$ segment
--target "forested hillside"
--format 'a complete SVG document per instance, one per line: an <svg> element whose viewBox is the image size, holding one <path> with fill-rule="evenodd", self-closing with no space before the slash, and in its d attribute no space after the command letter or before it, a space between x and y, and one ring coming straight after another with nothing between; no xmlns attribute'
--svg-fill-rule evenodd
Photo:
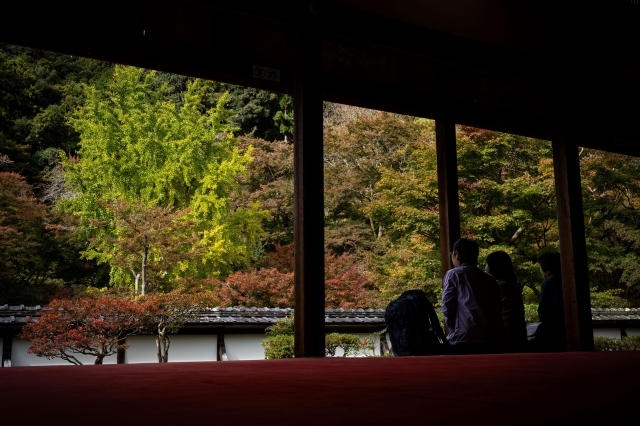
<svg viewBox="0 0 640 426"><path fill-rule="evenodd" d="M0 44L0 304L45 303L53 298L102 293L134 295L170 292L209 292L220 305L291 307L293 302L293 117L291 96ZM422 288L437 302L441 285L434 121L333 104L325 104L325 224L327 307L382 307L405 289ZM545 141L460 126L457 130L462 233L481 242L481 261L490 251L501 249L511 253L528 303L536 303L541 280L536 261L540 253L558 246L551 145ZM603 307L637 306L640 299L640 163L639 159L584 149L580 153L593 306Z"/></svg>

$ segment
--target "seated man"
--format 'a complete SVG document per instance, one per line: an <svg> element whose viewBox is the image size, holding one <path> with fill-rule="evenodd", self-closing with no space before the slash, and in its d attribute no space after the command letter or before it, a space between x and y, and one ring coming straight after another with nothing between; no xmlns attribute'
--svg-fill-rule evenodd
<svg viewBox="0 0 640 426"><path fill-rule="evenodd" d="M463 238L457 241L453 246L451 257L454 268L445 273L442 300L442 310L447 331L447 340L452 346L452 353L484 353L501 352L505 350L507 342L507 334L502 318L500 289L495 279L477 267L479 251L478 244L473 240Z"/></svg>

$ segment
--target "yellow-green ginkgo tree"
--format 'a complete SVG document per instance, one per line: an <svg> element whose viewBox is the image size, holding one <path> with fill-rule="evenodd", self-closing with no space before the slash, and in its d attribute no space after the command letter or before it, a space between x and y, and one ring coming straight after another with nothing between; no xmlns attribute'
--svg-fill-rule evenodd
<svg viewBox="0 0 640 426"><path fill-rule="evenodd" d="M150 211L159 206L169 212L188 211L185 218L193 225L184 238L196 237L197 255L173 265L172 276L176 280L182 277L200 278L221 276L250 261L262 234L261 221L267 214L256 205L242 208L234 207L234 194L239 191L237 179L251 161L251 148L241 152L228 122L232 112L224 107L227 98L221 97L215 108L206 111L201 101L205 95L205 83L199 80L192 81L183 95L183 103L179 106L168 98L166 86L159 81L155 72L131 67L117 66L110 81L102 87L84 86L86 100L73 116L71 123L80 136L79 156L63 159L65 181L74 196L61 202L60 207L80 217L81 232L87 232L89 245L84 255L112 265L112 283L133 283L129 269L120 261L127 244L118 245L119 238L108 238L123 234L119 224L127 222L118 219L106 205L119 202ZM141 261L133 253L130 258L137 263Z"/></svg>

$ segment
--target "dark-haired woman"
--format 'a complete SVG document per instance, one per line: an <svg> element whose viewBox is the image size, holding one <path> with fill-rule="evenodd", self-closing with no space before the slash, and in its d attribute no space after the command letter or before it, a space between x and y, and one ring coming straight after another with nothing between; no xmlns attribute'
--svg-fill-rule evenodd
<svg viewBox="0 0 640 426"><path fill-rule="evenodd" d="M488 256L485 268L485 271L493 277L498 283L501 295L502 318L508 333L508 342L510 351L520 351L525 349L527 345L527 335L524 312L524 307L522 293L522 287L517 281L511 258L505 251L495 251Z"/></svg>

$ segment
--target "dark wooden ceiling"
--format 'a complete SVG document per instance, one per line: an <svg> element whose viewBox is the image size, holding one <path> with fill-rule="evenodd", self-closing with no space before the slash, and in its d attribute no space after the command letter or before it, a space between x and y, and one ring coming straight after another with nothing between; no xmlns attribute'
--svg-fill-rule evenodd
<svg viewBox="0 0 640 426"><path fill-rule="evenodd" d="M17 44L287 93L292 93L294 46L302 17L312 9L321 18L323 35L323 91L326 100L434 118L447 102L459 123L547 139L551 138L557 92L567 99L574 129L583 145L640 155L640 136L637 131L640 88L640 9L635 0L608 0L585 2L552 0L431 0L396 0L392 2L372 0L297 1L133 0L21 0L3 4L0 20L0 42ZM271 79L262 78L256 67L275 69ZM441 88L450 81L448 93Z"/></svg>

